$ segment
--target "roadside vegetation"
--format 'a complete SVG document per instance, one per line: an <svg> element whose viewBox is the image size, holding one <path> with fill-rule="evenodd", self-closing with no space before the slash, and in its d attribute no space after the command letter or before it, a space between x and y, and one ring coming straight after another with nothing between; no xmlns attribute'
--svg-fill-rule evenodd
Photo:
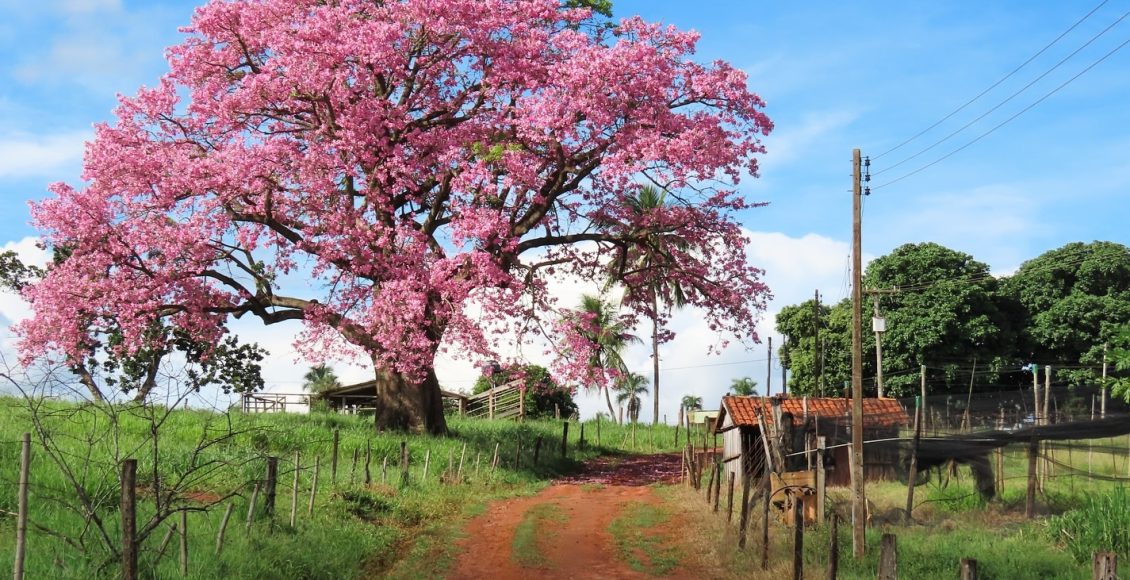
<svg viewBox="0 0 1130 580"><path fill-rule="evenodd" d="M0 568L12 568L20 435L37 428L49 436L52 451L87 493L106 534L93 527L75 496L75 484L49 456L38 435L33 437L27 577L116 578L120 565L111 546L120 538L119 459L132 456L138 460L138 528L154 514L155 489L184 474L192 474L173 510L187 509L190 576L195 577L346 578L376 575L405 578L441 574L450 563L461 525L493 499L537 493L552 478L576 471L583 461L603 454L675 450L673 428L638 426L633 448L632 426L601 422L601 446L595 446L595 423L585 423L585 446L580 446L581 425L570 423L567 456L561 454L562 421L487 421L449 417L449 437L375 433L372 418L320 413L308 415L219 413L197 410L172 410L160 426L156 466L150 444L151 417L138 406L121 406L111 416L92 411L96 406L44 402L33 416L26 400L0 397ZM179 510L140 541L140 567L148 577L176 577L179 573L179 532L161 549L170 526L179 520ZM253 524L248 529L246 519L254 483L263 481L267 456L279 457L278 497L272 519L263 514L264 492L259 492ZM296 453L300 462L296 526L289 525ZM221 554L215 555L217 533L227 505L234 506ZM307 512L315 458L319 461L319 482L312 515ZM409 469L407 484L401 483L400 442L407 442ZM340 439L336 483L331 473L334 430ZM533 459L538 436L542 438L536 466ZM498 447L498 467L490 468ZM365 457L369 457L367 485Z"/></svg>

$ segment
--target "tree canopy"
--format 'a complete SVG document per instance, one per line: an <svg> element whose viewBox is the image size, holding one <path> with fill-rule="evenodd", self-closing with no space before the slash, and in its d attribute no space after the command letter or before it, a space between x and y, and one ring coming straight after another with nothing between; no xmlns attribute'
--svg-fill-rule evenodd
<svg viewBox="0 0 1130 580"><path fill-rule="evenodd" d="M1094 367L1101 364L1103 347L1117 338L1121 329L1130 323L1130 249L1120 244L1109 242L1094 242L1089 244L1073 243L1045 253L1024 263L1003 285L1003 294L1018 303L1023 313L1021 340L1018 349L1027 356L1026 361L1041 364ZM1074 380L1094 380L1098 375L1094 368L1074 369L1067 368L1060 371Z"/></svg>
<svg viewBox="0 0 1130 580"><path fill-rule="evenodd" d="M987 265L966 254L933 243L907 244L869 263L863 279L866 290L881 290L881 311L886 320L886 331L882 336L885 382L892 395L916 390L919 366L926 364L932 391L965 390L975 363L982 385L1020 382L1015 370L1023 363L1051 364L1057 376L1073 382L1095 380L1099 375L1104 344L1116 342L1120 330L1130 323L1130 249L1111 242L1072 243L1025 262L1013 275L1001 278L991 275ZM850 302L844 301L832 307L822 306L818 317L812 300L782 308L777 317L777 328L787 339L780 356L791 372L790 389L799 394L817 393L818 359L823 365L826 387L835 389L850 376ZM864 377L875 378L874 335L864 328ZM874 392L874 381L865 381L865 390ZM816 325L820 328L820 346L815 345ZM864 303L865 316L872 305Z"/></svg>
<svg viewBox="0 0 1130 580"><path fill-rule="evenodd" d="M67 247L72 254L24 291L36 314L19 327L25 359L55 352L80 361L114 319L124 353L163 346L149 329L157 322L205 344L217 344L232 317L256 317L268 325L298 319L305 327L295 347L316 361L346 351L369 357L377 370L379 427L446 430L433 363L440 347L472 357L497 358L490 337L500 332L523 340L558 317L547 286L559 274L595 279L606 269L600 255L639 243L642 230L677 233L687 246L668 255L662 272L716 331L751 338L767 292L745 253L745 240L733 213L751 206L735 189L742 174L757 174L762 137L772 128L759 97L746 88L746 75L723 61L701 66L692 59L699 35L629 17L612 26L593 26L591 9L562 7L556 0L411 0L373 3L308 0L238 0L209 3L196 11L184 42L168 50L170 70L156 85L120 99L115 123L98 125L85 157L83 185L53 184L52 197L33 206L33 219L49 247ZM665 206L641 216L627 202L645 181L673 192ZM646 287L658 273L643 273L625 283ZM562 361L565 370L584 361Z"/></svg>

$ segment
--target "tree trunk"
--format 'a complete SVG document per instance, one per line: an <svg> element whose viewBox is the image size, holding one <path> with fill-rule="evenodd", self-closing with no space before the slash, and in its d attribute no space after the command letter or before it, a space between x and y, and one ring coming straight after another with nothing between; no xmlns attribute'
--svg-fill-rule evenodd
<svg viewBox="0 0 1130 580"><path fill-rule="evenodd" d="M604 388L606 399L611 418L612 416L615 421L616 413L611 402L610 393L610 387L605 384Z"/></svg>
<svg viewBox="0 0 1130 580"><path fill-rule="evenodd" d="M411 381L402 375L389 371L378 369L376 373L376 395L377 399L376 426L377 430L412 431L439 435L447 433L446 423L438 380L433 369L429 369L425 378L421 381Z"/></svg>
<svg viewBox="0 0 1130 580"><path fill-rule="evenodd" d="M653 291L653 318L652 316L653 328L652 344L653 354L653 425L658 424L659 412L659 367L658 334L658 301L657 294Z"/></svg>

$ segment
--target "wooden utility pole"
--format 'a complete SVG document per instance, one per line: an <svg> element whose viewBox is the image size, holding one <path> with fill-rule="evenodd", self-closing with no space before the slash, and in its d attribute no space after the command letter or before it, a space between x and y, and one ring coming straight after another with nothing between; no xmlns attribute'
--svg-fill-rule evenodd
<svg viewBox="0 0 1130 580"><path fill-rule="evenodd" d="M926 430L926 424L925 422L928 415L928 408L926 396L926 365L921 365L920 383L921 397L921 426L922 430Z"/></svg>
<svg viewBox="0 0 1130 580"><path fill-rule="evenodd" d="M862 304L861 213L862 197L861 154L859 149L853 149L852 210L853 214L852 275L852 425L851 432L853 452L850 471L851 479L853 510L853 551L856 559L863 559L866 550L865 541L866 508L865 485L863 479L863 423L862 400Z"/></svg>
<svg viewBox="0 0 1130 580"><path fill-rule="evenodd" d="M1033 386L1034 408L1033 413L1034 421L1034 425L1040 425L1042 422L1040 401L1041 399L1038 378L1039 366L1033 363L1030 368L1031 368L1033 376Z"/></svg>
<svg viewBox="0 0 1130 580"><path fill-rule="evenodd" d="M767 377L765 391L767 395L771 395L772 363L773 354L772 347L772 337L770 336L767 341ZM783 385L782 386L782 394L784 394Z"/></svg>
<svg viewBox="0 0 1130 580"><path fill-rule="evenodd" d="M816 289L814 301L814 320L813 318L814 336L813 346L814 352L814 357L813 362L818 392L822 397L824 393L823 384L823 371L822 358L820 350L820 339L819 334L821 323L820 293Z"/></svg>
<svg viewBox="0 0 1130 580"><path fill-rule="evenodd" d="M1108 359L1107 355L1109 343L1104 343L1103 348L1102 377L1101 388L1100 417L1105 420L1106 414L1108 392L1107 382L1108 372Z"/></svg>
<svg viewBox="0 0 1130 580"><path fill-rule="evenodd" d="M890 295L898 293L898 288L893 288L889 289L865 289L864 293L870 295L873 300L873 315L872 326L875 337L876 351L876 378L877 396L881 399L884 395L883 368L882 360L881 337L882 333L886 331L885 322L880 313L879 302L880 296L885 294Z"/></svg>

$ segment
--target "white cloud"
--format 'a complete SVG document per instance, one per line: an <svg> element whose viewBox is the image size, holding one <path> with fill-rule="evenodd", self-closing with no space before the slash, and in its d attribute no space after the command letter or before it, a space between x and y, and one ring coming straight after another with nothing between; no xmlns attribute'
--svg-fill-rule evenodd
<svg viewBox="0 0 1130 580"><path fill-rule="evenodd" d="M73 131L57 134L38 136L22 134L0 136L0 178L37 177L57 175L61 170L77 167L81 162L84 150L84 143L93 136L90 131Z"/></svg>
<svg viewBox="0 0 1130 580"><path fill-rule="evenodd" d="M32 237L26 237L20 240L7 242L0 249L0 253L11 251L15 251L20 260L26 264L32 265L43 266L48 262L50 258L47 252L37 246L37 239ZM31 315L30 305L14 292L0 291L0 327L4 327L24 319Z"/></svg>

